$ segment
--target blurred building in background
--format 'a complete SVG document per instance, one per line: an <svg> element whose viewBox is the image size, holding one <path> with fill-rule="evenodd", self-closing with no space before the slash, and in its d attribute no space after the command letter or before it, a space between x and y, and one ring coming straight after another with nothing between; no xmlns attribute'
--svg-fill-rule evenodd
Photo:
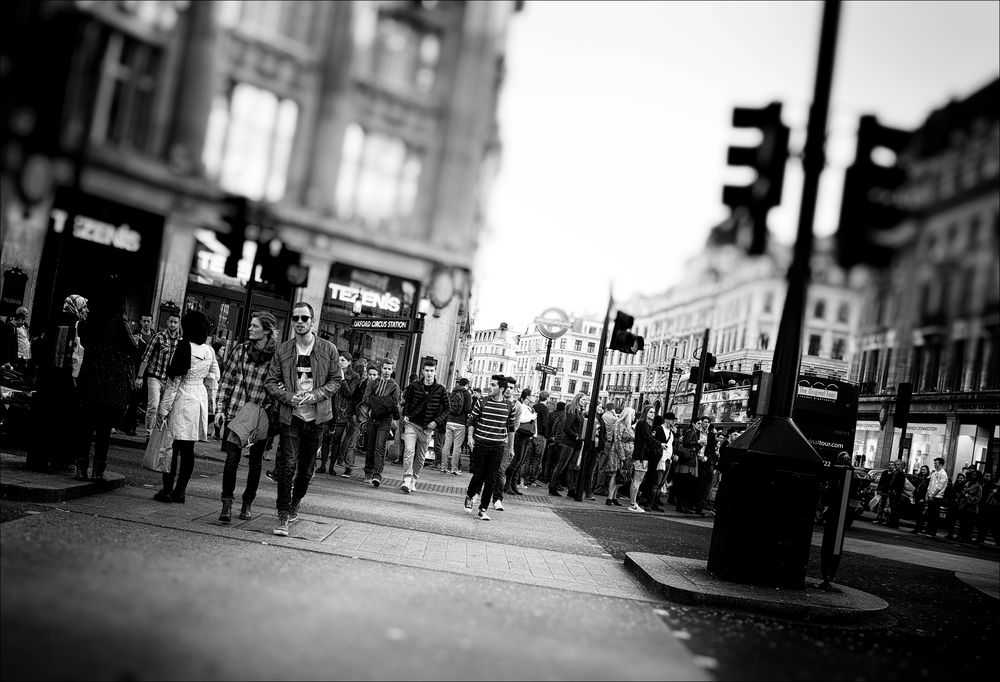
<svg viewBox="0 0 1000 682"><path fill-rule="evenodd" d="M645 341L645 350L631 356L611 351L604 367L602 385L612 388L625 383L629 403L637 408L641 402L654 405L659 413L669 410L689 416L695 386L689 382L690 368L698 366L705 329L710 330L707 351L716 356L715 372L726 378L726 386L746 383L754 369L769 370L787 288L786 274L791 258L791 248L772 239L764 256L748 256L741 248L720 239L721 229L713 229L702 252L689 260L677 284L661 294L637 297L619 304L619 308L635 316L635 328ZM860 293L865 281L863 272L849 278L836 264L832 239L818 239L812 262L812 282L808 291L801 373L834 379L846 379L860 311ZM747 421L745 413L721 421ZM670 381L671 359L676 373Z"/></svg>
<svg viewBox="0 0 1000 682"><path fill-rule="evenodd" d="M577 392L584 392L590 396L593 385L597 360L597 346L599 342L603 320L584 318L575 318L565 334L553 340L548 365L556 368L557 372L546 379L546 389L550 394L550 400L569 402ZM536 397L541 388L541 373L535 370L536 364L545 362L547 339L537 332L537 327L531 327L522 335L516 352L517 359L513 375L521 388L531 388Z"/></svg>
<svg viewBox="0 0 1000 682"><path fill-rule="evenodd" d="M503 79L506 28L521 2L397 1L314 2L296 1L22 1L3 4L0 74L4 91L1 192L3 307L28 305L36 334L67 293L87 294L95 271L116 271L127 283L131 319L171 302L204 310L216 324L216 336L228 341L242 339L247 308L273 311L284 329L292 301L303 299L315 307L319 332L343 347L375 359L390 357L403 369L417 353L439 359L444 380L461 338L469 333L470 270L500 149L496 110ZM249 199L247 240L233 277L224 273L233 238L233 203L227 195ZM356 332L351 325L357 317L410 319L405 330ZM248 304L245 284L256 261L264 279ZM308 267L308 276L299 282L285 277L288 264ZM425 325L417 324L419 310L433 310ZM418 352L415 331L424 329Z"/></svg>
<svg viewBox="0 0 1000 682"><path fill-rule="evenodd" d="M1000 461L1000 245L1000 81L994 81L962 101L954 101L931 113L916 133L902 161L909 177L902 194L911 216L898 228L910 238L895 256L892 266L879 274L866 291L851 379L860 383L860 411L854 454L864 454L866 466L883 466L900 454L901 431L894 419L898 384L908 382L913 386L908 425L908 472L941 456L952 474L968 464L996 473Z"/></svg>
<svg viewBox="0 0 1000 682"><path fill-rule="evenodd" d="M497 374L512 376L516 359L516 351L519 341L519 336L507 327L507 323L501 323L498 328L473 330L468 345L468 355L460 358L460 375L470 380L470 389L481 388L484 394L488 394L491 376Z"/></svg>

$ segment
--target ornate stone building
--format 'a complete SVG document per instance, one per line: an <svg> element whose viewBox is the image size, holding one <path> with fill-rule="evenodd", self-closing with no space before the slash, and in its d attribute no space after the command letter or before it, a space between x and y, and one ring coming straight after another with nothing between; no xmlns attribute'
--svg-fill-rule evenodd
<svg viewBox="0 0 1000 682"><path fill-rule="evenodd" d="M271 310L284 327L292 301L302 299L314 306L320 331L341 346L374 358L392 357L400 368L415 364L418 354L439 359L446 380L460 339L469 332L470 270L500 149L496 110L503 79L507 26L521 2L401 1L307 2L299 0L215 1L150 0L145 2L54 0L4 3L3 86L2 269L4 298L31 308L33 331L40 331L57 302L70 293L86 293L95 270L117 271L128 283L131 318L171 302L204 310L216 324L215 335L228 343L242 337L247 308ZM251 200L250 226L235 276L226 275L229 194ZM305 281L289 283L279 276L260 283L251 302L244 287L255 264L281 256L280 245L309 270ZM358 317L408 319L393 331L353 328Z"/></svg>
<svg viewBox="0 0 1000 682"><path fill-rule="evenodd" d="M913 392L907 430L909 447L904 454L909 472L941 455L950 474L970 465L996 473L1000 456L1000 163L1000 81L994 81L962 101L953 101L930 114L901 160L909 178L901 194L911 213L898 230L909 237L887 269L879 274L866 292L859 334L859 350L852 365L851 379L860 383L861 392L856 454L864 455L866 466L883 466L900 454L901 431L895 423L898 384L909 382Z"/></svg>

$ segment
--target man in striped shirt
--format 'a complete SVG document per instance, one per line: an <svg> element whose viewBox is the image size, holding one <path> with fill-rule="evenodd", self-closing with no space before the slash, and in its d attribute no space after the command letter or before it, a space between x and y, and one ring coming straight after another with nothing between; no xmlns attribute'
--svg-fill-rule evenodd
<svg viewBox="0 0 1000 682"><path fill-rule="evenodd" d="M498 473L502 460L513 444L514 433L517 423L517 412L513 403L504 399L503 394L507 387L507 379L500 374L491 376L489 394L477 403L469 417L468 423L471 430L472 466L473 476L468 487L465 508L469 514L473 509L473 497L480 492L478 519L489 521L487 511L498 481Z"/></svg>

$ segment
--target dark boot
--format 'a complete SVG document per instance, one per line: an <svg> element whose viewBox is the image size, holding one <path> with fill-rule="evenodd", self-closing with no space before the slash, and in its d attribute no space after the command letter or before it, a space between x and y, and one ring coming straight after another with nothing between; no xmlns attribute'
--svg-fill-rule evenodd
<svg viewBox="0 0 1000 682"><path fill-rule="evenodd" d="M252 513L251 507L251 503L244 501L239 516L240 520L249 520L253 518Z"/></svg>
<svg viewBox="0 0 1000 682"><path fill-rule="evenodd" d="M232 498L223 498L222 503L222 510L218 520L223 523L227 524L231 522Z"/></svg>

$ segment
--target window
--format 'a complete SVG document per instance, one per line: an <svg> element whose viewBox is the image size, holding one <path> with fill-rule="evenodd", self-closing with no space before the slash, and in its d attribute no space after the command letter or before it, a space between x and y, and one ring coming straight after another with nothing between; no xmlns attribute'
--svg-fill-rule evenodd
<svg viewBox="0 0 1000 682"><path fill-rule="evenodd" d="M572 394L576 394L576 387L577 383L576 380L569 380L568 383L568 392Z"/></svg>
<svg viewBox="0 0 1000 682"><path fill-rule="evenodd" d="M245 83L237 83L232 89L229 98L219 97L214 101L210 115L203 158L208 174L217 178L224 189L256 200L263 199L277 201L284 195L293 139L297 122L298 106L292 99L280 99L273 93Z"/></svg>
<svg viewBox="0 0 1000 682"><path fill-rule="evenodd" d="M559 342L559 349L561 350L565 350L566 348L566 340L565 338L561 338Z"/></svg>
<svg viewBox="0 0 1000 682"><path fill-rule="evenodd" d="M581 391L589 395L590 391L590 382L584 381L581 385Z"/></svg>
<svg viewBox="0 0 1000 682"><path fill-rule="evenodd" d="M373 78L380 86L396 91L426 95L433 91L437 78L437 71L441 50L441 38L432 30L423 28L404 18L381 12L375 17L369 3L357 3L359 7L358 16L355 20L355 45L357 53L357 67L360 74Z"/></svg>
<svg viewBox="0 0 1000 682"><path fill-rule="evenodd" d="M773 307L774 303L774 296L773 292L766 292L764 296L763 305L763 312L768 313L772 312Z"/></svg>
<svg viewBox="0 0 1000 682"><path fill-rule="evenodd" d="M769 344L769 335L766 333L761 333L759 337L758 344L758 348L762 350L768 350Z"/></svg>
<svg viewBox="0 0 1000 682"><path fill-rule="evenodd" d="M592 376L592 371L593 363L588 361L589 362L585 362L583 373L584 376Z"/></svg>
<svg viewBox="0 0 1000 682"><path fill-rule="evenodd" d="M564 357L560 356L557 360L557 368L562 369L564 365Z"/></svg>
<svg viewBox="0 0 1000 682"><path fill-rule="evenodd" d="M119 33L110 33L108 39L102 63L103 71L94 106L94 138L118 146L127 147L140 152L149 152L151 141L151 125L161 60L160 50Z"/></svg>
<svg viewBox="0 0 1000 682"><path fill-rule="evenodd" d="M346 128L341 164L336 191L336 203L338 216L344 219L357 218L370 225L387 226L395 225L411 216L415 207L423 161L422 152L393 136L365 131L361 126L352 123Z"/></svg>
<svg viewBox="0 0 1000 682"><path fill-rule="evenodd" d="M848 303L843 302L838 306L837 317L837 321L841 323L848 323L849 321L850 307Z"/></svg>
<svg viewBox="0 0 1000 682"><path fill-rule="evenodd" d="M557 377L553 381L552 389L556 392L561 392L562 389L561 384L561 379Z"/></svg>
<svg viewBox="0 0 1000 682"><path fill-rule="evenodd" d="M818 356L820 351L821 340L821 336L813 334L809 336L808 349L807 354L810 356Z"/></svg>
<svg viewBox="0 0 1000 682"><path fill-rule="evenodd" d="M823 319L825 316L825 301L821 299L814 302L813 314L814 319Z"/></svg>
<svg viewBox="0 0 1000 682"><path fill-rule="evenodd" d="M837 360L844 360L846 349L846 340L842 338L835 338L833 342L831 358Z"/></svg>
<svg viewBox="0 0 1000 682"><path fill-rule="evenodd" d="M574 350L580 352L578 351L582 351L582 340L577 339L574 343Z"/></svg>
<svg viewBox="0 0 1000 682"><path fill-rule="evenodd" d="M578 372L579 368L579 360L575 359L571 362L571 367L570 371L574 373Z"/></svg>
<svg viewBox="0 0 1000 682"><path fill-rule="evenodd" d="M588 342L587 351L590 355L596 352L596 343L594 342Z"/></svg>

